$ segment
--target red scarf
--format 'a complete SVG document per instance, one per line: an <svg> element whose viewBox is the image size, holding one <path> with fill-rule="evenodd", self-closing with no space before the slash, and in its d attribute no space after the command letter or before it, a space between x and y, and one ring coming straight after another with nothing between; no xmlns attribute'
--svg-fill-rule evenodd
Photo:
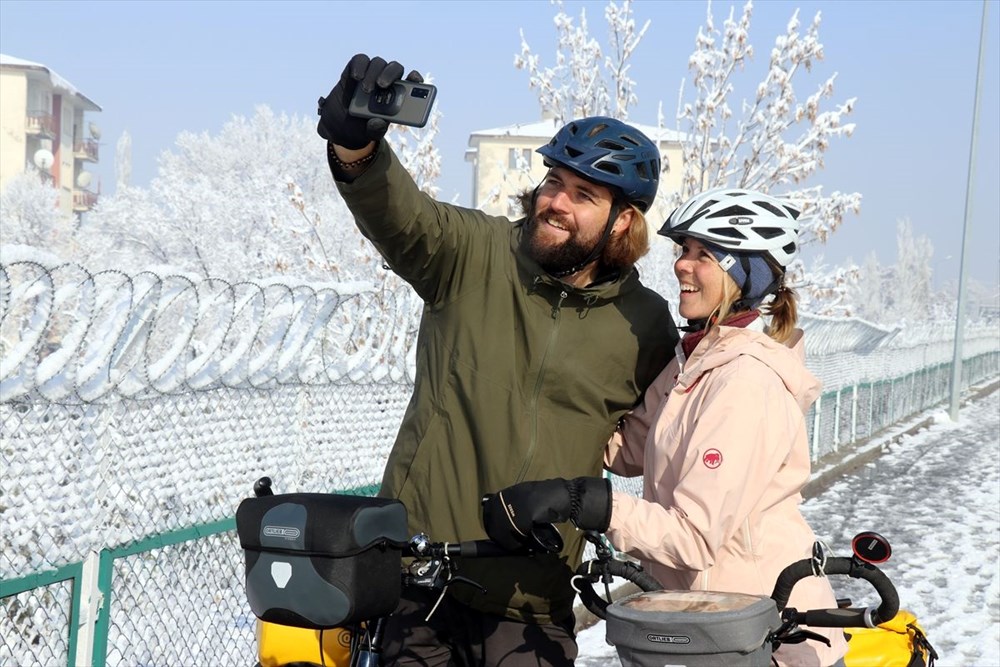
<svg viewBox="0 0 1000 667"><path fill-rule="evenodd" d="M685 334L681 341L682 348L685 358L689 358L698 344L704 337L713 324L709 323L706 327L698 331ZM760 310L756 310L744 311L733 315L723 324L727 326L739 328L744 328L754 321L760 314Z"/></svg>

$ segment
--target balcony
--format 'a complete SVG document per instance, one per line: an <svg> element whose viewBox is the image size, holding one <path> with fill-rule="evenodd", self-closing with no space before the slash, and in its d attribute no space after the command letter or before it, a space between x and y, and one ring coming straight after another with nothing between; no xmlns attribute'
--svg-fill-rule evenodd
<svg viewBox="0 0 1000 667"><path fill-rule="evenodd" d="M99 162L99 144L95 139L74 140L74 156L76 159L93 162Z"/></svg>
<svg viewBox="0 0 1000 667"><path fill-rule="evenodd" d="M51 139L56 137L56 127L53 115L51 113L42 111L28 111L26 118L26 133L33 136L37 136Z"/></svg>
<svg viewBox="0 0 1000 667"><path fill-rule="evenodd" d="M98 198L97 194L86 189L82 189L78 188L73 190L73 211L79 213L85 212L90 210L96 205Z"/></svg>

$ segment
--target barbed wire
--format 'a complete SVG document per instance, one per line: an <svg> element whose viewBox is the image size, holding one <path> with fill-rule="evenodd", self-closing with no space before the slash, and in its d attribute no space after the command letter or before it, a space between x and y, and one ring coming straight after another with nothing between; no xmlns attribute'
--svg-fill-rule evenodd
<svg viewBox="0 0 1000 667"><path fill-rule="evenodd" d="M90 402L112 396L133 397L201 391L220 387L253 388L298 384L413 382L408 358L415 340L420 300L408 286L385 288L368 284L304 284L282 279L238 282L148 271L132 276L112 269L93 273L76 263L51 266L27 260L0 264L0 401L9 401L32 394L53 402Z"/></svg>

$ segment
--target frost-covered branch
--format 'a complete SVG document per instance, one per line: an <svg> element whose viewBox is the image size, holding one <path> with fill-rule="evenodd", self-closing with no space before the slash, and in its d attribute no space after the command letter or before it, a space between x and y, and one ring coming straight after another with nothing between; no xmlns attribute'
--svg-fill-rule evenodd
<svg viewBox="0 0 1000 667"><path fill-rule="evenodd" d="M634 91L635 83L628 74L631 58L649 26L648 20L637 33L630 0L626 0L619 5L612 1L604 11L609 31L609 54L605 55L600 43L590 34L585 11L581 11L578 25L564 12L562 0L554 0L553 4L558 8L554 21L557 34L556 64L551 67L543 67L537 54L533 53L521 29L521 53L515 56L514 67L528 71L530 88L537 91L543 117L553 116L560 124L575 118L598 115L605 115L627 120L629 109L639 101Z"/></svg>
<svg viewBox="0 0 1000 667"><path fill-rule="evenodd" d="M747 1L738 20L732 8L720 31L716 28L710 4L705 25L698 33L688 67L692 70L693 101L679 105L678 120L689 137L683 148L684 166L681 190L672 194L675 205L701 190L723 186L748 188L788 197L803 208L803 245L825 241L843 221L846 212L860 210L861 194L836 192L824 197L821 185L787 189L804 183L823 166L823 156L835 137L850 137L855 125L843 121L854 109L855 99L849 99L830 110L821 110L822 100L832 97L836 73L828 78L804 102L799 102L793 84L801 71L810 72L815 63L823 59L823 46L819 39L820 13L816 15L806 31L802 33L797 10L790 19L784 34L778 36L771 51L768 70L751 100L744 100L736 117L728 101L734 90L733 78L754 54L749 35L753 4Z"/></svg>

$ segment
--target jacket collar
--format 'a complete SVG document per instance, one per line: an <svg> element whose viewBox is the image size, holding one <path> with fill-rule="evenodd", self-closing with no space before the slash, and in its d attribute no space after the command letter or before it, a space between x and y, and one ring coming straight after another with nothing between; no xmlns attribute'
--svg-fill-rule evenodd
<svg viewBox="0 0 1000 667"><path fill-rule="evenodd" d="M723 325L710 330L688 359L680 361L682 370L675 384L674 391L685 394L695 387L705 373L729 363L742 355L754 357L767 366L780 377L786 388L804 412L814 402L821 389L821 383L805 366L804 344L801 331L797 330L790 341L785 344L778 343L752 325L745 328L736 328Z"/></svg>

